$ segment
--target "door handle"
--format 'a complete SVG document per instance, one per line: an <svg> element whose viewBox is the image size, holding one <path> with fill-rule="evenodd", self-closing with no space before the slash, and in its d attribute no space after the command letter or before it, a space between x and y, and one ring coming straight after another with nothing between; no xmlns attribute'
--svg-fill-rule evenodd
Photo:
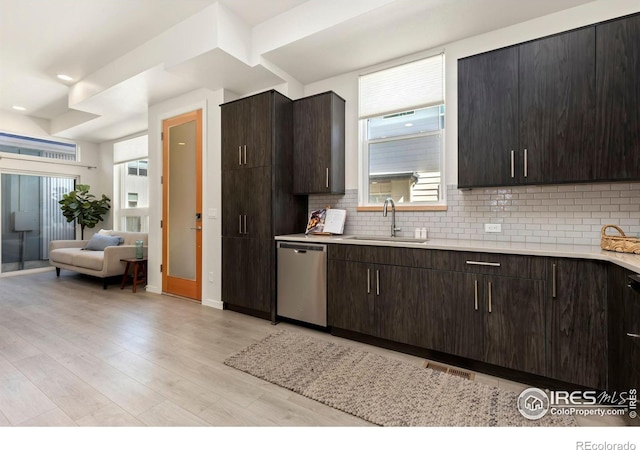
<svg viewBox="0 0 640 450"><path fill-rule="evenodd" d="M244 233L246 236L247 232L247 217L248 216L244 215Z"/></svg>
<svg viewBox="0 0 640 450"><path fill-rule="evenodd" d="M468 265L488 266L495 267L500 267L501 265L501 263L491 262L473 261L469 261L470 260L466 261L467 266Z"/></svg>
<svg viewBox="0 0 640 450"><path fill-rule="evenodd" d="M248 164L247 163L247 147L245 143L244 148L244 152L243 150L244 156L244 165Z"/></svg>
<svg viewBox="0 0 640 450"><path fill-rule="evenodd" d="M640 338L640 334L632 333L626 333L627 336L633 338L637 339Z"/></svg>
<svg viewBox="0 0 640 450"><path fill-rule="evenodd" d="M301 249L294 249L294 252L298 254L303 254L307 253L307 250Z"/></svg>
<svg viewBox="0 0 640 450"><path fill-rule="evenodd" d="M474 307L477 312L478 309L478 279L474 280Z"/></svg>
<svg viewBox="0 0 640 450"><path fill-rule="evenodd" d="M514 156L515 151L513 150L511 150L511 161L510 159L511 167L511 178L514 178L515 176L515 154Z"/></svg>
<svg viewBox="0 0 640 450"><path fill-rule="evenodd" d="M242 165L242 150L241 146L238 146L239 163L239 165Z"/></svg>
<svg viewBox="0 0 640 450"><path fill-rule="evenodd" d="M370 269L367 269L367 294L370 294L370 285L371 287L370 280Z"/></svg>
<svg viewBox="0 0 640 450"><path fill-rule="evenodd" d="M488 312L491 313L492 311L492 283L490 282L488 282Z"/></svg>
<svg viewBox="0 0 640 450"><path fill-rule="evenodd" d="M242 215L237 216L239 217L239 234L243 234L242 229Z"/></svg>
<svg viewBox="0 0 640 450"><path fill-rule="evenodd" d="M376 270L376 295L379 296L380 294L380 283L379 270Z"/></svg>
<svg viewBox="0 0 640 450"><path fill-rule="evenodd" d="M193 230L200 231L202 230L202 227L200 226L196 226L198 227L192 227L189 229Z"/></svg>
<svg viewBox="0 0 640 450"><path fill-rule="evenodd" d="M556 298L557 294L557 265L553 263L552 268L552 298Z"/></svg>
<svg viewBox="0 0 640 450"><path fill-rule="evenodd" d="M329 169L327 166L326 171L326 188L329 188Z"/></svg>
<svg viewBox="0 0 640 450"><path fill-rule="evenodd" d="M524 177L526 178L528 174L528 167L527 154L527 150L525 147L524 152Z"/></svg>

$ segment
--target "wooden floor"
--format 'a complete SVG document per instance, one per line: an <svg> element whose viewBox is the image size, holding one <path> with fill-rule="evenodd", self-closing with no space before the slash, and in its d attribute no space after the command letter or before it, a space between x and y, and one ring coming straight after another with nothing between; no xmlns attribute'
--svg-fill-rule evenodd
<svg viewBox="0 0 640 450"><path fill-rule="evenodd" d="M52 272L0 278L0 426L108 426L333 426L372 426L369 423L226 366L222 362L230 355L280 329L293 329L380 353L420 366L425 362L419 358L340 339L321 332L283 323L273 326L270 322L228 311L222 311L171 297L147 293L143 289L134 295L129 288L122 291L116 284L103 291L101 281L63 271L60 279ZM477 373L476 381L520 392L525 386ZM580 419L581 425L624 425L619 419Z"/></svg>

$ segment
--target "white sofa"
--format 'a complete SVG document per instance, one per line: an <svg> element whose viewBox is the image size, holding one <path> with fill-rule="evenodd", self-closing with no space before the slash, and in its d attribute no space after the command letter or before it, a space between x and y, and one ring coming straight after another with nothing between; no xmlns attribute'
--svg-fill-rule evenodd
<svg viewBox="0 0 640 450"><path fill-rule="evenodd" d="M98 277L103 279L103 288L107 289L107 282L110 277L122 276L127 264L119 260L126 258L135 258L136 250L135 244L138 239L143 241L144 256L147 257L148 233L125 232L106 230L100 230L98 234L123 237L123 243L116 246L106 246L103 251L97 250L83 250L90 240L55 240L50 242L49 249L49 263L56 268L56 275L60 276L60 270L63 269Z"/></svg>

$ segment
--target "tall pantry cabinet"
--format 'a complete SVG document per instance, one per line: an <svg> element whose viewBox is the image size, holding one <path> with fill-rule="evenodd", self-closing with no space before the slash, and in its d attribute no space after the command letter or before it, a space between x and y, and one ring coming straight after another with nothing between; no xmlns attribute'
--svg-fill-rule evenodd
<svg viewBox="0 0 640 450"><path fill-rule="evenodd" d="M293 196L293 183L292 101L275 90L271 90L221 105L222 145L222 296L225 308L275 321L275 247L273 239L275 235L296 233L304 230L307 216L307 196Z"/></svg>

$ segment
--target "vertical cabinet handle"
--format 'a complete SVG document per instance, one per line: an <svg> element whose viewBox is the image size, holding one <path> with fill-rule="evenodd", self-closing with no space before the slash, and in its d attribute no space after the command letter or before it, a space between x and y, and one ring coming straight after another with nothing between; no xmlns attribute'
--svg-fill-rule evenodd
<svg viewBox="0 0 640 450"><path fill-rule="evenodd" d="M239 234L243 234L242 231L242 215L237 216L239 217Z"/></svg>
<svg viewBox="0 0 640 450"><path fill-rule="evenodd" d="M239 144L238 151L239 161L239 165L242 165L242 149L240 145Z"/></svg>
<svg viewBox="0 0 640 450"><path fill-rule="evenodd" d="M640 334L632 333L626 333L627 337L630 337L636 339L640 338Z"/></svg>
<svg viewBox="0 0 640 450"><path fill-rule="evenodd" d="M488 312L491 313L492 311L492 283L490 282L488 282Z"/></svg>
<svg viewBox="0 0 640 450"><path fill-rule="evenodd" d="M380 296L380 283L379 270L376 270L376 295Z"/></svg>
<svg viewBox="0 0 640 450"><path fill-rule="evenodd" d="M329 169L327 166L326 171L326 188L329 188Z"/></svg>
<svg viewBox="0 0 640 450"><path fill-rule="evenodd" d="M246 236L247 232L247 217L248 216L244 215L244 233Z"/></svg>
<svg viewBox="0 0 640 450"><path fill-rule="evenodd" d="M557 294L557 265L553 263L552 268L552 298L556 298Z"/></svg>
<svg viewBox="0 0 640 450"><path fill-rule="evenodd" d="M368 267L367 272L367 294L370 294L370 270Z"/></svg>
<svg viewBox="0 0 640 450"><path fill-rule="evenodd" d="M248 146L244 145L244 165L248 164L247 163L247 147Z"/></svg>
<svg viewBox="0 0 640 450"><path fill-rule="evenodd" d="M524 152L524 177L527 177L528 175L528 165L527 154L527 150L525 147Z"/></svg>
<svg viewBox="0 0 640 450"><path fill-rule="evenodd" d="M478 304L478 279L474 280L474 309L477 311L479 307Z"/></svg>
<svg viewBox="0 0 640 450"><path fill-rule="evenodd" d="M511 150L511 161L510 159L511 166L510 164L511 172L511 178L514 178L515 176L515 154L514 156L515 151L513 150Z"/></svg>

